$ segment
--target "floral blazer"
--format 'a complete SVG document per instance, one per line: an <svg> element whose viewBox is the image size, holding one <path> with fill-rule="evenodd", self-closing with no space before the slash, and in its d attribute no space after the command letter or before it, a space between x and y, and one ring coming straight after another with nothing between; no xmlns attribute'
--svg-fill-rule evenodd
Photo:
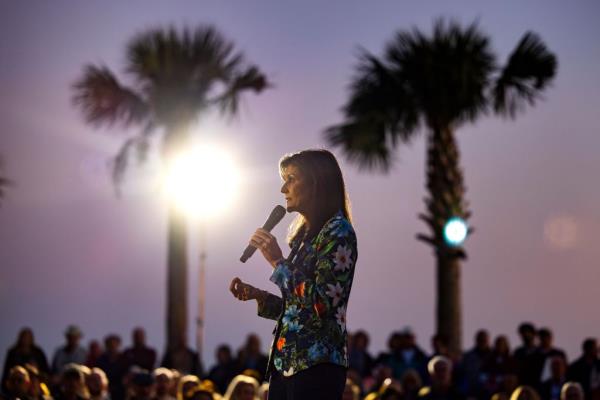
<svg viewBox="0 0 600 400"><path fill-rule="evenodd" d="M357 253L357 242L355 233L351 224L340 211L334 217L327 221L319 233L310 241L297 240L292 242L290 256L276 265L270 280L278 286L282 294L282 298L269 293L265 299L258 302L258 315L262 317L277 320L269 359L268 376L274 368L286 377L320 363L332 363L344 366L348 366L346 319L346 309L352 284Z"/></svg>

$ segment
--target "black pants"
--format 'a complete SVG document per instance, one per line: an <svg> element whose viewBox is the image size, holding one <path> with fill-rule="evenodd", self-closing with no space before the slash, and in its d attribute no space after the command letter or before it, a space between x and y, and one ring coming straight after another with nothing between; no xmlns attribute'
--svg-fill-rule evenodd
<svg viewBox="0 0 600 400"><path fill-rule="evenodd" d="M346 376L346 368L339 365L328 363L316 365L289 377L285 377L280 373L276 371L271 374L268 400L341 400L345 386Z"/></svg>

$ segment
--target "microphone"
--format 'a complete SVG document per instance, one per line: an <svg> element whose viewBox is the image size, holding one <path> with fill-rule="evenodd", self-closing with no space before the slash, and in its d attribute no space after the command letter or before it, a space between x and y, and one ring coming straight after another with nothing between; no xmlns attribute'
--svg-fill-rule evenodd
<svg viewBox="0 0 600 400"><path fill-rule="evenodd" d="M272 211L270 215L264 224L262 228L269 232L282 220L286 213L286 209L281 205L277 205ZM257 248L249 244L244 251L240 259L241 262L244 263L253 255Z"/></svg>

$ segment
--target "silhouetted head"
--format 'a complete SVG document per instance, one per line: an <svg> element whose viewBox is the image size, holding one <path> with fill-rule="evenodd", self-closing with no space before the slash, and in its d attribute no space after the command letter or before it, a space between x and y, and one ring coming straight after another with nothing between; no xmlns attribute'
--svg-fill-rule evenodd
<svg viewBox="0 0 600 400"><path fill-rule="evenodd" d="M490 339L489 334L487 330L481 329L476 332L475 337L475 347L480 350L485 350L490 348Z"/></svg>
<svg viewBox="0 0 600 400"><path fill-rule="evenodd" d="M536 334L536 329L534 325L532 323L528 322L524 322L519 325L518 332L523 342L527 345L533 345L535 340Z"/></svg>
<svg viewBox="0 0 600 400"><path fill-rule="evenodd" d="M445 387L451 385L452 369L452 363L450 359L444 356L434 356L429 362L427 367L433 387Z"/></svg>
<svg viewBox="0 0 600 400"><path fill-rule="evenodd" d="M30 327L26 327L21 329L18 335L17 339L16 346L21 349L28 349L33 346L34 342L34 339L33 332Z"/></svg>
<svg viewBox="0 0 600 400"><path fill-rule="evenodd" d="M585 358L592 359L594 360L598 358L598 347L597 342L595 338L588 338L586 339L585 339L582 345L582 350Z"/></svg>
<svg viewBox="0 0 600 400"><path fill-rule="evenodd" d="M546 349L553 347L552 346L553 340L553 336L551 330L548 328L543 328L539 329L538 334L540 342L540 347Z"/></svg>
<svg viewBox="0 0 600 400"><path fill-rule="evenodd" d="M584 393L582 385L579 382L567 382L562 386L560 396L560 400L584 400Z"/></svg>
<svg viewBox="0 0 600 400"><path fill-rule="evenodd" d="M144 347L146 342L146 338L145 331L142 327L137 327L133 330L132 335L132 340L134 347Z"/></svg>

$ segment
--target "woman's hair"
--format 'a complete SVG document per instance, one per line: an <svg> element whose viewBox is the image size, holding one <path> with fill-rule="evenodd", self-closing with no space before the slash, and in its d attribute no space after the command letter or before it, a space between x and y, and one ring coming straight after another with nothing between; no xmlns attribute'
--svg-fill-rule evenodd
<svg viewBox="0 0 600 400"><path fill-rule="evenodd" d="M313 200L311 207L314 213L315 225L311 227L312 234L317 233L325 222L341 210L346 218L351 221L350 203L347 195L342 173L335 156L326 149L310 149L283 156L279 163L280 173L283 177L283 170L291 165L299 169L308 182L310 190L310 196ZM301 234L305 234L305 218L299 214L290 227L288 238L290 242Z"/></svg>
<svg viewBox="0 0 600 400"><path fill-rule="evenodd" d="M259 383L255 378L248 376L240 374L233 378L233 379L228 386L226 392L223 397L226 400L238 400L238 392L243 385L251 385L254 389L255 399L258 393Z"/></svg>
<svg viewBox="0 0 600 400"><path fill-rule="evenodd" d="M523 385L516 388L512 394L509 400L540 400L540 396L532 387Z"/></svg>

